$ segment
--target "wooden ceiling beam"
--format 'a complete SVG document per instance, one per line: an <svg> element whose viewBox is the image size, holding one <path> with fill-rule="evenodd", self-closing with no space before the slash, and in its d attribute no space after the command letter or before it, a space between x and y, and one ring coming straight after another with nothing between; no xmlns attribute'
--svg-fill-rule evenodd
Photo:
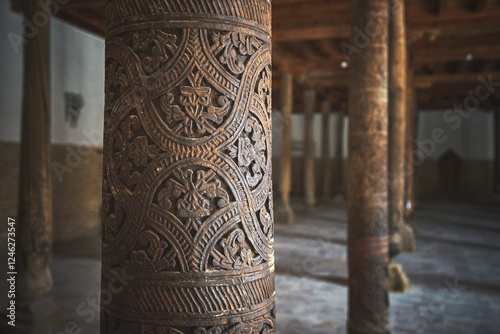
<svg viewBox="0 0 500 334"><path fill-rule="evenodd" d="M491 74L494 82L500 82L500 72L483 72L481 73L468 73L448 74L428 75L424 75L416 76L415 81L415 86L419 88L424 87L433 87L439 84L458 83L462 83L466 84L468 83L475 84L473 83L481 84L480 78L488 78Z"/></svg>
<svg viewBox="0 0 500 334"><path fill-rule="evenodd" d="M481 78L486 79L492 76L492 80L495 82L500 82L500 72L481 72L479 73L471 73L417 74L415 76L415 86L420 89L429 89L437 85L460 84L464 87L468 85L474 89L474 84L481 84ZM300 80L302 84L320 90L336 88L343 89L347 88L349 85L349 76L347 70L336 70L324 68L311 70L303 74Z"/></svg>
<svg viewBox="0 0 500 334"><path fill-rule="evenodd" d="M350 36L350 27L348 19L343 22L337 22L327 19L328 20L313 21L300 24L288 24L280 27L273 24L273 41L280 42L288 41L309 40L332 38L346 38Z"/></svg>
<svg viewBox="0 0 500 334"><path fill-rule="evenodd" d="M450 61L465 61L467 55L469 54L473 55L473 59L500 59L500 45L487 45L469 46L465 45L457 47L453 47L440 49L438 44L435 49L429 44L426 48L418 49L411 49L412 61L414 63L428 63Z"/></svg>

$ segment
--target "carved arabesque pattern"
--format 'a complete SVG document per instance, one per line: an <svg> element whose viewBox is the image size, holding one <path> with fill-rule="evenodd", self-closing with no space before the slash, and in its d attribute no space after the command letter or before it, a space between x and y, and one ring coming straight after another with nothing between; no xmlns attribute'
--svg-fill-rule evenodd
<svg viewBox="0 0 500 334"><path fill-rule="evenodd" d="M178 100L179 104L176 104L176 99L174 94L170 92L160 98L161 111L165 114L165 121L176 134L188 137L200 136L213 133L218 125L222 123L231 106L227 97L221 94L217 98L217 106L212 103L212 88L202 84L203 77L199 71L197 71L188 75L189 85L181 86Z"/></svg>
<svg viewBox="0 0 500 334"><path fill-rule="evenodd" d="M122 269L133 274L133 278L103 311L102 333L168 333L186 334L243 333L274 334L274 270L271 177L271 75L269 23L269 2L265 0L233 1L242 17L225 16L220 22L190 8L187 2L178 1L180 7L171 12L167 2L158 2L153 6L143 6L142 0L131 0L125 3L112 0L107 3L109 25L106 43L106 87L103 202L103 285L112 280L111 270Z"/></svg>
<svg viewBox="0 0 500 334"><path fill-rule="evenodd" d="M158 194L158 207L162 210L172 210L175 216L184 220L186 229L191 233L191 229L198 231L204 219L210 216L218 209L227 206L229 202L229 195L222 186L220 181L212 170L204 170L200 169L195 172L191 169L182 170L178 169L173 172L171 177L166 180L165 187L160 190Z"/></svg>

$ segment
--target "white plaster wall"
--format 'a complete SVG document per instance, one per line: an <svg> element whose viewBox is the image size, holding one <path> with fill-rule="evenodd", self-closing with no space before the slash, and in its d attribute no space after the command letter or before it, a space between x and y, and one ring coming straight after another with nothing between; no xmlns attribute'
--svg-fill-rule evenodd
<svg viewBox="0 0 500 334"><path fill-rule="evenodd" d="M461 158L472 160L494 160L494 133L493 112L479 110L471 112L469 118L462 118L460 125L456 118L451 122L444 116L446 111L442 110L434 110L432 111L421 111L419 115L418 142L424 147L425 159L437 160L444 153L451 149L455 151ZM280 156L282 145L281 122L280 112L276 110L273 113L273 156ZM292 117L292 139L299 146L303 144L304 138L304 115L295 113ZM321 125L322 119L321 114L316 113L313 118L315 151L316 157L321 157ZM334 158L335 137L337 113L332 113L329 120L330 138L330 156ZM343 156L347 159L348 145L348 117L344 117L344 139ZM437 143L433 139L433 132L440 129L444 132ZM299 148L293 152L293 156L299 157L303 156L303 151ZM430 144L428 140L432 140L435 144Z"/></svg>
<svg viewBox="0 0 500 334"><path fill-rule="evenodd" d="M494 160L494 126L493 113L488 111L480 110L472 111L468 118L460 117L461 121L453 114L448 113L448 117L445 116L446 111L440 110L433 111L421 111L419 117L418 140L425 154L427 159L437 160L444 153L451 149L457 153L462 159L479 160ZM433 131L440 131L439 128L443 131L442 139L437 141L433 140ZM452 120L451 116L455 116ZM431 145L431 141L435 143Z"/></svg>
<svg viewBox="0 0 500 334"><path fill-rule="evenodd" d="M95 146L102 146L102 120L104 101L104 39L85 32L56 19L52 19L51 34L51 93L52 115L52 142L63 144L83 144ZM22 84L23 62L22 51L17 53L8 38L10 32L22 36L22 16L14 13L10 10L9 1L0 1L0 10L0 70L2 74L0 81L0 141L20 141L20 125L22 102ZM64 92L73 92L83 95L85 104L82 109L77 128L70 128L64 119Z"/></svg>

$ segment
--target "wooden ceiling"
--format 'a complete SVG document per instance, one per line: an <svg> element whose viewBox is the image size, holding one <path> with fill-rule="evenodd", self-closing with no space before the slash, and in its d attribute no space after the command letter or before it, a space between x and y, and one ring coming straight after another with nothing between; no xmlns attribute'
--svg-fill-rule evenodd
<svg viewBox="0 0 500 334"><path fill-rule="evenodd" d="M500 82L500 0L411 0L407 2L407 32L409 48L409 57L414 76L414 84L417 90L418 104L420 109L448 109L463 103L466 98L480 83L479 76L487 78L491 75L494 81ZM273 49L274 75L273 90L276 94L279 89L279 71L290 71L296 74L296 83L300 86L312 88L322 92L324 97L339 105L345 105L348 98L349 67L343 68L341 64L347 60L341 49L342 43L350 43L350 0L273 0ZM495 105L494 99L490 98L481 102L483 108L492 109ZM298 112L301 108L300 90L296 90L295 105ZM277 107L280 94L273 95ZM496 98L500 99L499 87L495 92Z"/></svg>
<svg viewBox="0 0 500 334"><path fill-rule="evenodd" d="M500 0L407 0L407 30L410 60L420 109L447 109L462 103L469 93L480 84L479 76L500 82ZM346 106L349 68L344 68L346 59L341 49L342 43L349 43L351 0L273 0L273 86L275 107L279 107L280 72L287 71L295 74L295 112L301 112L302 88L317 89L321 96L340 106ZM71 0L60 8L56 16L88 31L104 36L105 21L104 16L105 0ZM500 101L500 86L490 98L481 102L483 108L492 109L495 105L495 98ZM13 0L13 9L20 11L19 0Z"/></svg>

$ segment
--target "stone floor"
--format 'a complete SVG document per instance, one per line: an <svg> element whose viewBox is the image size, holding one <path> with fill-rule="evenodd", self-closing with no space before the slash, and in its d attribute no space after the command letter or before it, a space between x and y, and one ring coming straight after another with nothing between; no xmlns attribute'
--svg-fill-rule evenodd
<svg viewBox="0 0 500 334"><path fill-rule="evenodd" d="M500 208L458 203L421 204L412 222L418 232L417 241L418 253L402 254L396 260L403 265L411 281L411 290L405 294L390 294L392 333L403 334L452 334L489 334L500 333ZM276 224L276 250L277 276L276 281L278 334L302 334L345 333L347 293L346 246L346 213L344 208L320 209L308 212L296 205L296 224L292 226ZM98 297L100 271L99 254L99 243L94 240L82 240L74 243L56 246L53 267L55 285L54 298L64 311L67 321L74 321L83 334L98 334L98 314L90 306ZM5 304L5 284L3 279L0 283L1 292L0 303Z"/></svg>

